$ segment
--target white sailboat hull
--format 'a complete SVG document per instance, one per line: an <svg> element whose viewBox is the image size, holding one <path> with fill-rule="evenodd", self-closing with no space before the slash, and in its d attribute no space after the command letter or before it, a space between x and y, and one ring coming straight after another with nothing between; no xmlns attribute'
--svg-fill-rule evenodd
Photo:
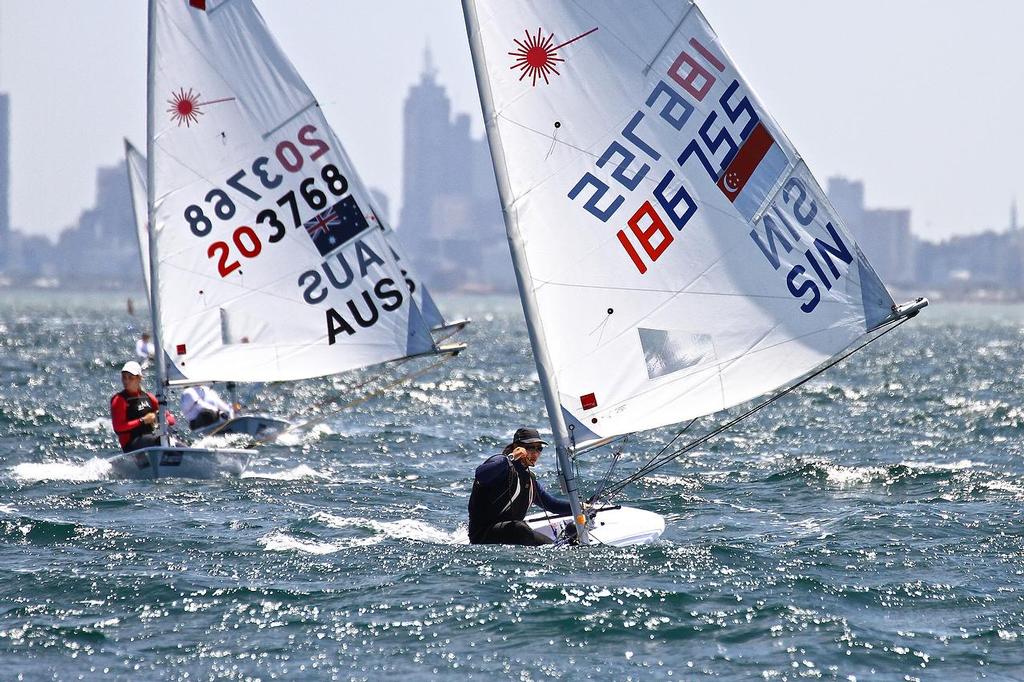
<svg viewBox="0 0 1024 682"><path fill-rule="evenodd" d="M201 436L235 434L243 434L248 435L261 442L272 441L292 424L288 421L264 415L242 415L223 422L218 423L193 431L196 435Z"/></svg>
<svg viewBox="0 0 1024 682"><path fill-rule="evenodd" d="M645 510L629 507L614 506L600 509L594 514L592 522L588 525L590 544L620 547L632 545L651 543L661 536L665 528L665 520L661 515ZM532 529L548 536L555 540L565 526L573 523L570 516L553 516L542 514L532 516L525 519Z"/></svg>
<svg viewBox="0 0 1024 682"><path fill-rule="evenodd" d="M127 453L120 453L109 458L113 475L118 478L139 479L175 478L208 479L239 477L245 470L254 451L245 449L215 449L155 446Z"/></svg>

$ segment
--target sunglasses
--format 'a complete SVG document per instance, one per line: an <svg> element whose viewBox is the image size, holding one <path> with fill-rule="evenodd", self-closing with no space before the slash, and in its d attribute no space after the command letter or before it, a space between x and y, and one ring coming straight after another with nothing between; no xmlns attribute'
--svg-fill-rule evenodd
<svg viewBox="0 0 1024 682"><path fill-rule="evenodd" d="M524 444L524 449L531 451L535 451L539 452L543 450L543 445L538 445Z"/></svg>

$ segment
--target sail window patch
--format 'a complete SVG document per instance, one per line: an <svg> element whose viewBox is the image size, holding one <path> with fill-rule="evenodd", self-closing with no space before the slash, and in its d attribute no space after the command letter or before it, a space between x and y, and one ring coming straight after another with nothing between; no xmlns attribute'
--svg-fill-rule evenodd
<svg viewBox="0 0 1024 682"><path fill-rule="evenodd" d="M675 372L690 368L714 357L712 338L706 334L696 334L686 331L637 328L649 379L653 380Z"/></svg>

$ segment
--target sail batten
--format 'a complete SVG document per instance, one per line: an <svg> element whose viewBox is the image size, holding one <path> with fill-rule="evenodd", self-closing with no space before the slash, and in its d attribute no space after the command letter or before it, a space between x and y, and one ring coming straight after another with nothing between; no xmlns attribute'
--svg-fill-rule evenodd
<svg viewBox="0 0 1024 682"><path fill-rule="evenodd" d="M505 211L524 302L541 332L532 341L560 405L554 413L582 443L675 423L732 407L782 388L831 360L892 316L893 300L791 142L754 93L695 4L631 3L627 12L616 0L592 0L587 3L482 0L470 4L479 34L471 37L488 126Z"/></svg>

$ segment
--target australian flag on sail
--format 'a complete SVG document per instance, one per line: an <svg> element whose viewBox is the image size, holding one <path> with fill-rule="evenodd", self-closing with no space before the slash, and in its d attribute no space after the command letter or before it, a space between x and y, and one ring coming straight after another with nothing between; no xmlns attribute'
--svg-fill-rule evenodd
<svg viewBox="0 0 1024 682"><path fill-rule="evenodd" d="M368 228L369 224L351 194L328 209L318 214L302 225L306 232L312 240L321 255L326 255L364 231Z"/></svg>

